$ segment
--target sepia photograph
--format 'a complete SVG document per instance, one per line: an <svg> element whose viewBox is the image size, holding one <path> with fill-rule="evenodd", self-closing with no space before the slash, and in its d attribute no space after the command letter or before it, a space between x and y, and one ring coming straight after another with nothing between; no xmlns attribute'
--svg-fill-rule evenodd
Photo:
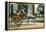
<svg viewBox="0 0 46 32"><path fill-rule="evenodd" d="M7 30L16 30L29 29L40 29L44 28L44 24L45 26L44 21L44 3L30 3L26 2L28 3L24 2L5 2L6 4L5 3L6 7L5 6L6 10L7 15L6 13L7 16L6 17L7 21L6 19L7 25L6 26Z"/></svg>

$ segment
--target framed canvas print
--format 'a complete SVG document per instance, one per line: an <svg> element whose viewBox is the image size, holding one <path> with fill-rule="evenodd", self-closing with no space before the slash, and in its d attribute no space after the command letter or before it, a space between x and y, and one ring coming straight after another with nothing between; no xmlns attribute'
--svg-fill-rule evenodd
<svg viewBox="0 0 46 32"><path fill-rule="evenodd" d="M45 26L44 21L44 3L34 3L22 2L10 2L6 1L5 4L5 29L8 30L16 30L29 29L39 29L44 28L44 24Z"/></svg>

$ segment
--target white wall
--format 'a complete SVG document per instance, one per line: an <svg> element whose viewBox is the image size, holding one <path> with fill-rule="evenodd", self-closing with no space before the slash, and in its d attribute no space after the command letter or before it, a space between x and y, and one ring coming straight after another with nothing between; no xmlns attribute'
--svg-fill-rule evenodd
<svg viewBox="0 0 46 32"><path fill-rule="evenodd" d="M37 10L37 9L39 5L40 4L34 4L35 10L36 15L38 13L40 12Z"/></svg>

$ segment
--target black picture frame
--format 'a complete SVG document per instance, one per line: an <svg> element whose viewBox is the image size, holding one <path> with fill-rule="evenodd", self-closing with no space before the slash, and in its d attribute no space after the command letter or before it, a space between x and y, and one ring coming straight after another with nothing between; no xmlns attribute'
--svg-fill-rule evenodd
<svg viewBox="0 0 46 32"><path fill-rule="evenodd" d="M8 29L7 24L8 26L7 20L7 16L8 18L7 13L8 13L7 10L7 4L8 2L10 6L10 3L21 3L32 4L41 4L41 3L33 3L21 2L10 2L6 1L5 4L5 30L8 31ZM44 21L43 28L45 27L45 23ZM31 28L34 29L40 29L38 28ZM33 8L33 12L34 12L34 8ZM43 4L45 3L42 3L42 5ZM24 29L19 29L22 30ZM32 6L34 7L34 5ZM31 29L30 27L29 29ZM44 11L44 8L43 9ZM34 13L33 13L33 14L34 14Z"/></svg>

